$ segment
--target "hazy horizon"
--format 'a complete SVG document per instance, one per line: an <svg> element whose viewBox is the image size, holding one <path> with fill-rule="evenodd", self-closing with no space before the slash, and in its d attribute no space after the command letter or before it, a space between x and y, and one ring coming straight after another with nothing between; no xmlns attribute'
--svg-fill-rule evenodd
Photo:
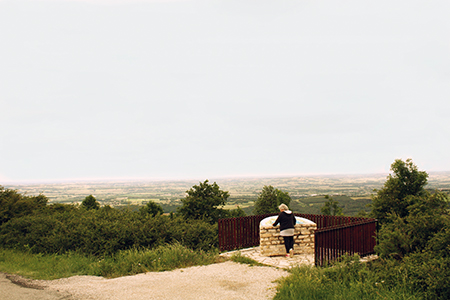
<svg viewBox="0 0 450 300"><path fill-rule="evenodd" d="M77 184L88 183L92 184L99 183L138 183L143 182L147 183L160 182L201 182L208 180L211 182L223 180L240 180L273 179L305 178L342 178L373 177L371 176L380 177L387 177L391 172L380 173L336 174L296 174L274 175L252 175L224 176L205 178L195 177L173 178L88 178L60 179L50 180L52 179L36 180L10 181L4 181L0 182L0 186L15 186L41 184ZM443 174L443 175L450 174L450 171L433 171L429 172L425 170L420 171L425 171L431 176Z"/></svg>

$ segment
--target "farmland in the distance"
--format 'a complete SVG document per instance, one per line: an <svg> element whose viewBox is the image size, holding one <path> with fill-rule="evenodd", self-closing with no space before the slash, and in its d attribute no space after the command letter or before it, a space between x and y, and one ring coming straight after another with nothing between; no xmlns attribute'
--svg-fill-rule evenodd
<svg viewBox="0 0 450 300"><path fill-rule="evenodd" d="M226 208L230 209L240 207L250 214L255 201L264 185L269 185L289 193L293 200L291 207L295 212L310 213L320 213L320 208L324 202L324 195L330 195L341 204L346 215L354 215L362 210L369 211L367 206L375 189L382 188L388 174L370 174L366 175L343 175L276 177L272 178L207 178L196 180L162 181L110 181L49 183L12 185L0 184L7 188L16 189L29 195L45 194L49 199L50 203L79 203L88 195L94 195L101 204L116 207L127 207L131 209L135 209L145 204L150 200L157 202L162 206L165 212L175 211L176 207L181 205L180 199L185 197L185 192L198 183L207 179L211 182L217 182L221 189L229 192L230 196ZM429 173L429 181L427 188L432 190L439 189L446 191L450 190L450 171L440 173Z"/></svg>

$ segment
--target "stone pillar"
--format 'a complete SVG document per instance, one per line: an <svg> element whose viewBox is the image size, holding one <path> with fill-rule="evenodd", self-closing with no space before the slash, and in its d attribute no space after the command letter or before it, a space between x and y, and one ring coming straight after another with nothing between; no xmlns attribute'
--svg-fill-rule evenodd
<svg viewBox="0 0 450 300"><path fill-rule="evenodd" d="M270 224L273 224L277 216L264 219L260 224L260 250L262 255L267 256L272 256L285 255L286 253L283 237L280 234L279 226L274 227ZM298 223L295 225L294 242L294 254L314 254L314 233L317 228L316 224L309 220L302 218L296 217Z"/></svg>

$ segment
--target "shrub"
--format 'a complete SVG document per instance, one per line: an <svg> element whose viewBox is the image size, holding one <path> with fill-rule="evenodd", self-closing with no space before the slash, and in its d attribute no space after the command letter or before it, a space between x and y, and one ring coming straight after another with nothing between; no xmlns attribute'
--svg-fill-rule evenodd
<svg viewBox="0 0 450 300"><path fill-rule="evenodd" d="M206 251L216 247L218 243L217 225L213 225L200 220L185 220L180 217L172 218L160 215L152 216L126 210L121 211L105 207L95 210L78 209L74 206L48 206L50 207L37 213L15 218L0 226L0 243L6 248L29 249L34 253L64 253L70 251L74 251L88 255L102 256L111 255L120 250L136 248L154 248L163 244L177 242L189 248Z"/></svg>
<svg viewBox="0 0 450 300"><path fill-rule="evenodd" d="M158 214L163 214L163 208L158 204L153 201L149 201L146 205L146 206L140 208L139 211L141 214L145 215L147 214L151 216L155 216Z"/></svg>
<svg viewBox="0 0 450 300"><path fill-rule="evenodd" d="M93 195L88 195L90 196L85 197L81 204L81 207L87 209L87 210L94 209L98 209L100 208L100 204L98 203L96 199Z"/></svg>
<svg viewBox="0 0 450 300"><path fill-rule="evenodd" d="M401 266L408 274L408 283L417 290L423 291L426 299L450 299L450 258L437 256L431 252L423 252L421 253L415 253L410 255L403 260Z"/></svg>
<svg viewBox="0 0 450 300"><path fill-rule="evenodd" d="M421 197L411 197L410 202L414 203L407 207L407 212L406 216L402 217L396 214L391 214L386 217L387 222L381 227L378 236L379 241L375 249L378 254L383 257L390 257L400 259L409 253L418 252L425 250L429 242L433 240L437 247L438 240L433 238L437 234L444 238L443 232L447 232L450 224L450 219L447 213L448 203L447 195L439 192L432 194L427 194ZM450 238L445 238L446 242Z"/></svg>
<svg viewBox="0 0 450 300"><path fill-rule="evenodd" d="M45 207L48 200L44 195L32 196L28 196L21 194L16 190L8 189L4 189L4 187L0 186L0 225L5 223L14 218L28 215L32 213L37 210L41 209Z"/></svg>

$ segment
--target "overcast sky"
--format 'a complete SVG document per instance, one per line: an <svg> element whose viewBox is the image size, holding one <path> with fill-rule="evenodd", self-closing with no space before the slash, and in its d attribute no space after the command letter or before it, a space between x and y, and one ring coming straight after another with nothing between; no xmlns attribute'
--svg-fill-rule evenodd
<svg viewBox="0 0 450 300"><path fill-rule="evenodd" d="M387 172L394 159L412 158L421 171L450 171L450 1L272 0L166 0L154 1L60 0L56 1L0 0L0 184L7 182L87 179L144 178L160 179L177 178L203 179L229 176L331 174L358 174Z"/></svg>

